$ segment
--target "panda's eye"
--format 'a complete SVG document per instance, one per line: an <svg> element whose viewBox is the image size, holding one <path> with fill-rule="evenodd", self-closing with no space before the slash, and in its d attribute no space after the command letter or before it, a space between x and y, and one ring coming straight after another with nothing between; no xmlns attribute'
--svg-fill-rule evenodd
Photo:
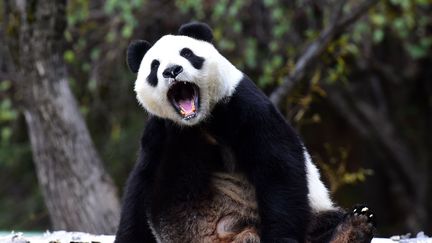
<svg viewBox="0 0 432 243"><path fill-rule="evenodd" d="M180 51L180 55L186 58L190 57L194 54L193 53L189 48L184 48Z"/></svg>
<svg viewBox="0 0 432 243"><path fill-rule="evenodd" d="M160 62L157 60L153 60L151 64L151 69L155 69L159 67Z"/></svg>

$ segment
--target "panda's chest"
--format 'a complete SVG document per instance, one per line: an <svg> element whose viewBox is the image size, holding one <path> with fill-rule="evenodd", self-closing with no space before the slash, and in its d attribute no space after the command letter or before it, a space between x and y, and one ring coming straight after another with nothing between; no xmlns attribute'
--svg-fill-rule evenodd
<svg viewBox="0 0 432 243"><path fill-rule="evenodd" d="M191 158L190 168L177 168L175 173L168 170L166 174L159 172L160 182L155 183L162 185L154 194L153 205L150 214L151 221L150 225L160 242L229 242L242 237L258 237L259 220L255 195L255 190L242 173L238 172L234 156L229 148L217 145L216 141L209 137L204 137L204 142L213 148L201 148L209 157L197 154L198 158ZM164 178L168 173L171 178Z"/></svg>

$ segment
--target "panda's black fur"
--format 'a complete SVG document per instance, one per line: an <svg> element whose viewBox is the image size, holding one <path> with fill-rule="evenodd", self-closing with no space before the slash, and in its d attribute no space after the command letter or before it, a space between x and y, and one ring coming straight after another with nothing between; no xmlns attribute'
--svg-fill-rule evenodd
<svg viewBox="0 0 432 243"><path fill-rule="evenodd" d="M181 126L171 120L151 115L147 123L141 142L141 149L138 161L128 180L124 198L120 224L115 243L180 242L358 242L370 242L372 235L371 214L361 206L361 213L355 215L336 208L322 212L316 212L309 206L307 180L303 144L294 130L265 96L247 76L243 76L232 95L220 101L212 108L210 117L193 126ZM211 29L205 24L196 22L183 25L178 34L209 42L213 41ZM138 72L142 58L151 47L148 42L138 41L131 44L128 50L127 62L133 72Z"/></svg>

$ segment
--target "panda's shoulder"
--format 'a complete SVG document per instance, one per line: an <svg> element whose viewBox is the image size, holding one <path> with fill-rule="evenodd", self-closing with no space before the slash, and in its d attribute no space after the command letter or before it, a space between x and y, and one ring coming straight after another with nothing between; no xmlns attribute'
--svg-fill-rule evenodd
<svg viewBox="0 0 432 243"><path fill-rule="evenodd" d="M268 98L256 85L248 76L244 75L242 79L240 80L233 93L229 98L229 102L227 102L231 109L239 109L245 111L251 109L256 112L264 114L270 111L273 106L271 102Z"/></svg>
<svg viewBox="0 0 432 243"><path fill-rule="evenodd" d="M234 92L223 102L218 104L215 108L212 113L211 125L221 132L226 131L230 133L234 131L259 128L264 126L269 127L283 127L280 129L285 129L286 123L280 114L265 94L245 75L236 87ZM256 132L263 129L257 129ZM233 134L228 136L235 136Z"/></svg>

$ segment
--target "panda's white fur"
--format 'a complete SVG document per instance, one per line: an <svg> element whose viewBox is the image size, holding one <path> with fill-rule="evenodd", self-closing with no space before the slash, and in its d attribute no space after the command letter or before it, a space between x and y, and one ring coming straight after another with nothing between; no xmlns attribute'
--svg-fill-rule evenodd
<svg viewBox="0 0 432 243"><path fill-rule="evenodd" d="M148 51L141 62L137 77L135 84L135 90L137 98L140 103L146 110L152 114L160 117L169 119L181 125L194 125L202 121L209 115L212 108L215 104L223 98L231 95L234 91L238 83L244 75L236 68L224 57L220 54L212 44L185 36L165 35L154 44ZM177 80L191 82L197 85L200 90L200 107L196 117L188 120L181 117L174 109L167 97L168 87L172 79L163 77L162 72L168 67L174 64L179 65L183 67L183 71L176 78ZM189 61L182 57L179 53L185 47L190 48L196 55L205 59L204 63L201 69L194 68ZM160 63L157 73L158 83L155 87L151 86L146 79L151 71L150 65L153 60L158 60Z"/></svg>
<svg viewBox="0 0 432 243"><path fill-rule="evenodd" d="M320 178L319 170L316 166L312 161L310 156L306 149L304 149L304 155L306 166L307 179L309 192L308 196L310 205L312 209L316 212L331 210L335 210L334 204L330 198L328 190Z"/></svg>
<svg viewBox="0 0 432 243"><path fill-rule="evenodd" d="M194 125L200 122L209 116L214 105L225 97L229 97L234 91L237 85L243 77L243 73L230 63L225 57L220 54L212 44L185 36L166 35L159 39L148 51L141 62L135 85L135 90L137 98L141 105L149 112L154 115L174 121L181 125ZM162 77L163 70L173 64L183 66L183 72L178 75L176 79L194 83L200 88L200 108L197 115L194 119L188 120L183 119L174 109L166 96L171 79ZM313 163L308 152L304 148L304 156L305 160L309 193L308 196L311 208L316 212L334 209L333 203L330 197L327 189L321 180L319 172L317 168ZM204 63L201 69L194 68L189 61L179 55L181 49L188 47L197 55L205 59ZM147 81L147 77L151 71L150 67L153 60L157 60L160 62L157 74L158 82L155 87L151 86Z"/></svg>

